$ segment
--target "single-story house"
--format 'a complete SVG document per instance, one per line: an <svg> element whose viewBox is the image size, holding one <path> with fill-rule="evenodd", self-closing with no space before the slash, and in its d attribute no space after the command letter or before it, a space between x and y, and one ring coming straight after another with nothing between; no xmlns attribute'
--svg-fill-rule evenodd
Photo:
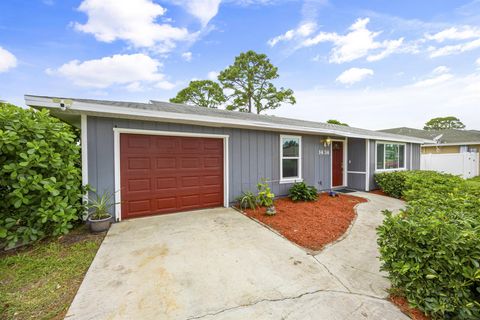
<svg viewBox="0 0 480 320"><path fill-rule="evenodd" d="M273 192L278 196L287 195L290 187L297 181L304 181L320 190L344 187L368 191L374 187L374 174L381 171L419 169L420 163L420 144L432 142L428 139L412 137L316 122L253 114L153 101L142 103L63 98L25 95L26 105L39 109L47 108L53 116L81 129L82 159L82 180L100 193L106 191L115 193L116 203L113 213L118 220L163 213L231 205L241 193L249 190L255 191L257 183L264 177L268 180Z"/></svg>
<svg viewBox="0 0 480 320"><path fill-rule="evenodd" d="M476 153L480 152L480 131L476 130L461 130L455 129L433 130L423 130L405 127L398 128L395 128L380 130L380 132L390 133L426 139L435 140L432 144L432 142L423 144L421 149L423 154L435 154L458 153L472 152Z"/></svg>

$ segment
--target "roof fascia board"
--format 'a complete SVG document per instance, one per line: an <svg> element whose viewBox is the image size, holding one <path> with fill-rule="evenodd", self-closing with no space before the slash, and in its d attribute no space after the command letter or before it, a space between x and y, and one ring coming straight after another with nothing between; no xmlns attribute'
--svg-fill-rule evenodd
<svg viewBox="0 0 480 320"><path fill-rule="evenodd" d="M121 115L128 118L133 116L144 117L150 119L177 121L199 124L209 124L217 127L221 124L231 127L249 128L259 130L264 129L268 129L276 131L281 131L283 130L292 132L316 134L327 134L343 136L353 138L360 138L378 140L393 140L403 142L420 143L431 143L432 140L419 139L415 138L403 139L396 139L390 136L378 136L361 134L357 134L340 130L321 129L269 123L258 121L250 121L234 119L229 119L199 115L183 114L153 110L143 109L134 109L126 107L119 107L110 105L80 102L72 99L73 104L66 109L80 113L78 114L86 113L93 115L101 113L111 115L109 116ZM27 105L32 106L43 107L62 110L58 102L54 102L49 98L25 95L25 101Z"/></svg>
<svg viewBox="0 0 480 320"><path fill-rule="evenodd" d="M480 145L480 141L473 141L471 142L462 142L448 143L430 144L424 144L423 147L435 147L448 146L473 145Z"/></svg>

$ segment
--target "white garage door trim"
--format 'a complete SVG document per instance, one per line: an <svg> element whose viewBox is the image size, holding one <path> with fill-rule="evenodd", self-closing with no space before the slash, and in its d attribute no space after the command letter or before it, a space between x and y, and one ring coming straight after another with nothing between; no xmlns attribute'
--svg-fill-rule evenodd
<svg viewBox="0 0 480 320"><path fill-rule="evenodd" d="M224 207L229 207L229 183L228 179L229 175L228 156L228 147L229 135L182 132L159 131L153 130L132 129L126 128L114 128L114 159L115 181L114 183L115 187L115 214L117 221L121 221L121 200L120 165L120 134L124 133L146 135L159 135L168 136L210 138L223 139L223 146L224 170L223 174L224 188Z"/></svg>

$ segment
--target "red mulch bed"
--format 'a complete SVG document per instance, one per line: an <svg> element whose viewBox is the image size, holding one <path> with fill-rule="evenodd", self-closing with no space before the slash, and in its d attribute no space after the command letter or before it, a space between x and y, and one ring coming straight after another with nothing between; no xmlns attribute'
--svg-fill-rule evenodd
<svg viewBox="0 0 480 320"><path fill-rule="evenodd" d="M400 310L414 320L430 320L430 317L426 316L423 312L415 308L410 307L407 300L403 297L394 295L390 295L389 298Z"/></svg>
<svg viewBox="0 0 480 320"><path fill-rule="evenodd" d="M245 210L246 214L266 224L274 229L291 241L303 247L313 250L320 250L327 244L336 240L346 232L356 215L354 208L357 204L368 201L366 199L353 196L340 194L338 197L330 197L327 193L322 193L316 201L310 202L294 202L287 198L279 199L275 201L276 215L272 216L265 215L266 208L250 209Z"/></svg>

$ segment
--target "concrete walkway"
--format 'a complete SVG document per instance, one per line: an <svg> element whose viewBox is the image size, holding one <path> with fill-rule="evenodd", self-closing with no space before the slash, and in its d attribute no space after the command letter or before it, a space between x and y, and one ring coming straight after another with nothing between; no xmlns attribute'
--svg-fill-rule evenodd
<svg viewBox="0 0 480 320"><path fill-rule="evenodd" d="M394 319L409 319L385 299L387 283L378 272L378 263L376 258L375 227L383 220L379 211L386 208L398 209L402 202L380 196L361 193L371 201L358 207L358 218L345 239L331 246L316 256L308 255L305 251L250 219L231 209L214 209L137 219L113 225L98 252L67 314L66 319Z"/></svg>
<svg viewBox="0 0 480 320"><path fill-rule="evenodd" d="M314 257L324 266L341 282L345 289L349 292L366 295L379 298L386 298L388 295L386 291L390 286L389 282L379 270L380 266L380 262L378 258L379 254L377 247L376 227L382 223L383 219L382 210L387 209L393 211L397 211L405 206L403 201L383 196L362 192L357 192L351 195L359 196L367 199L370 201L357 206L357 218L346 237L342 240L328 247Z"/></svg>

